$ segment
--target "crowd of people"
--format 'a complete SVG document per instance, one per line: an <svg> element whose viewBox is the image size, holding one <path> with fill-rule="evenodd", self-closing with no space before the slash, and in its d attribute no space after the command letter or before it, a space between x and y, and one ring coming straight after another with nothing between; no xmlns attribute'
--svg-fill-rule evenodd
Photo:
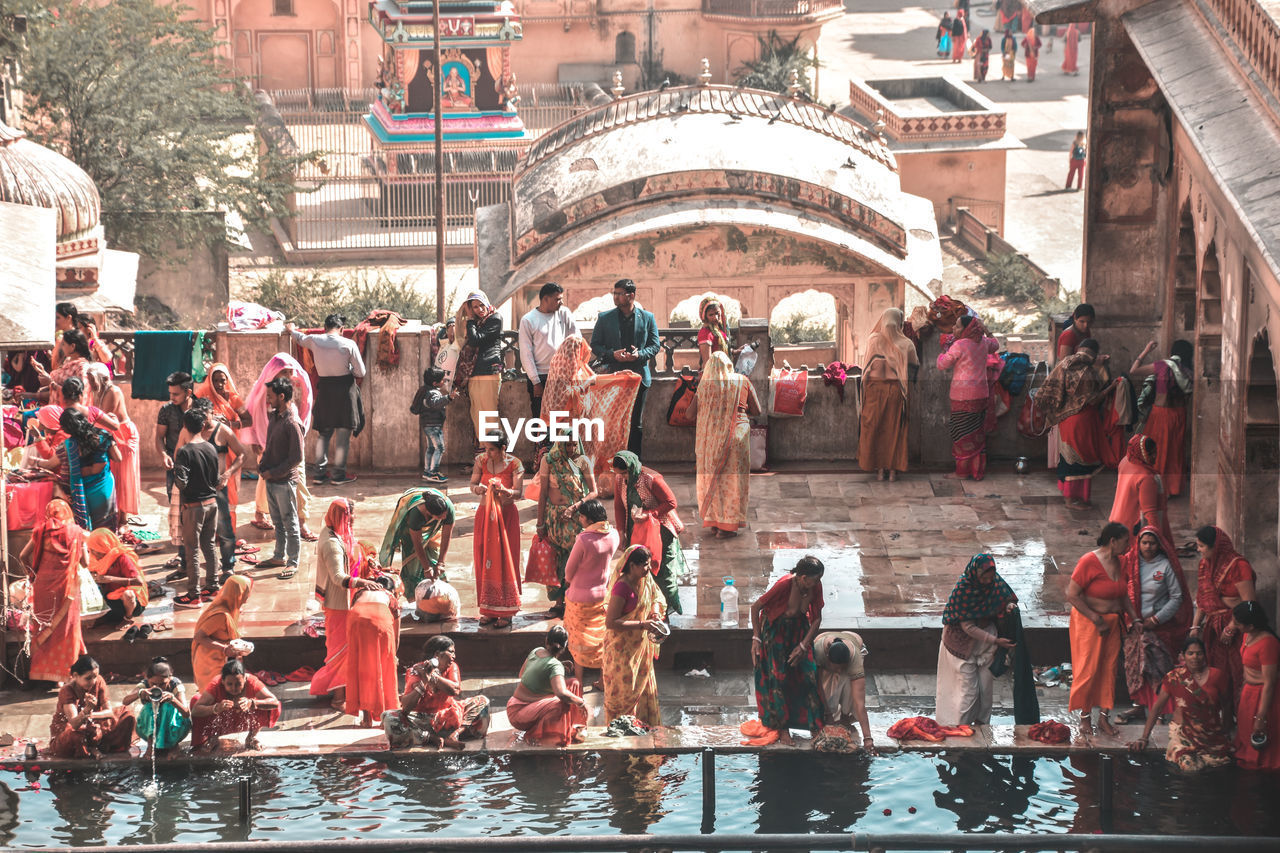
<svg viewBox="0 0 1280 853"><path fill-rule="evenodd" d="M1052 52L1057 26L1037 26L1026 0L1001 0L994 5L995 33L1000 34L1001 80L1012 81L1016 80L1016 61L1021 47L1025 66L1025 80L1035 82L1041 51ZM973 59L973 82L985 82L990 69L990 56L995 47L991 28L978 28L968 0L955 0L954 9L945 10L934 32L936 55L955 64L962 62L966 54ZM1068 75L1078 75L1080 25L1072 23L1062 30L1063 48L1062 73Z"/></svg>

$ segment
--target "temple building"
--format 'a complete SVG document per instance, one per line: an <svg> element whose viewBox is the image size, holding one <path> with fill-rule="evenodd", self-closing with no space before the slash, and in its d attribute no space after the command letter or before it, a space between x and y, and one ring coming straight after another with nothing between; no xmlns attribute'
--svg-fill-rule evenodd
<svg viewBox="0 0 1280 853"><path fill-rule="evenodd" d="M932 203L902 191L896 161L884 141L853 120L800 99L760 91L705 84L621 97L566 122L539 139L516 169L509 203L480 209L476 217L480 284L495 305L514 296L518 314L547 279L562 283L570 308L606 293L623 273L637 281L639 301L665 323L672 308L685 299L710 290L739 302L743 316L764 317L785 296L811 289L829 293L837 300L837 358L852 362L884 308L929 300L942 269Z"/></svg>
<svg viewBox="0 0 1280 853"><path fill-rule="evenodd" d="M1096 334L1114 364L1126 366L1150 338L1166 356L1174 339L1193 343L1195 383L1189 415L1192 521L1222 527L1257 570L1259 598L1275 613L1280 540L1280 408L1275 364L1280 345L1280 46L1280 23L1276 3L1242 0L1030 0L1038 22L1049 25L1085 20L1093 25L1082 296L1097 308Z"/></svg>

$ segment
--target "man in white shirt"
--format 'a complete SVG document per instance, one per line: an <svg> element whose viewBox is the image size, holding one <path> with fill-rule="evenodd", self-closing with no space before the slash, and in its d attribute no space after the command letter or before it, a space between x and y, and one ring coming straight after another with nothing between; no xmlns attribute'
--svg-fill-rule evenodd
<svg viewBox="0 0 1280 853"><path fill-rule="evenodd" d="M519 348L522 367L527 377L527 385L534 417L540 417L543 389L549 370L552 358L563 341L569 337L581 334L569 308L563 305L563 288L555 282L547 282L540 288L538 305L521 318L518 331Z"/></svg>
<svg viewBox="0 0 1280 853"><path fill-rule="evenodd" d="M347 475L346 466L351 437L363 428L364 416L359 387L356 380L365 376L366 369L357 345L342 335L345 318L334 313L325 318L323 334L303 334L291 323L286 326L296 344L311 350L319 379L315 392L312 426L318 436L316 459L317 473L314 482L341 484L357 478ZM329 449L331 438L334 442L331 476L329 469Z"/></svg>

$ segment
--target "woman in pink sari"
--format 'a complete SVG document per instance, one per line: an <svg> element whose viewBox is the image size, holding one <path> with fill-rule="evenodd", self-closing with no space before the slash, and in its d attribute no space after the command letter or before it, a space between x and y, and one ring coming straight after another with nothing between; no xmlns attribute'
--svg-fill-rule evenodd
<svg viewBox="0 0 1280 853"><path fill-rule="evenodd" d="M966 315L958 319L955 341L936 358L939 370L953 370L950 388L950 430L955 471L947 478L983 480L986 468L986 435L995 429L995 414L992 397L993 383L988 366L988 356L996 353L999 347L997 340L988 336L982 323L977 317Z"/></svg>
<svg viewBox="0 0 1280 853"><path fill-rule="evenodd" d="M523 465L517 458L504 452L500 442L485 441L481 443L485 451L477 456L471 481L471 491L481 498L475 517L473 551L480 625L501 628L510 627L512 617L519 611L521 591L521 546L519 514L515 502L522 493L524 473Z"/></svg>
<svg viewBox="0 0 1280 853"><path fill-rule="evenodd" d="M80 627L79 586L78 568L87 564L86 533L75 523L70 505L64 500L56 499L47 504L43 521L34 528L31 539L21 553L20 559L33 575L32 591L30 680L60 682L66 679L71 666L86 650Z"/></svg>
<svg viewBox="0 0 1280 853"><path fill-rule="evenodd" d="M734 372L727 355L716 351L707 362L689 415L697 417L696 436L696 486L699 513L705 527L714 529L717 537L732 537L745 525L749 494L750 456L749 448L750 417L761 414L761 406L747 378Z"/></svg>
<svg viewBox="0 0 1280 853"><path fill-rule="evenodd" d="M259 449L265 446L268 424L266 384L280 374L290 378L294 387L293 404L297 410L304 434L310 430L314 397L310 379L306 371L296 359L286 353L279 352L269 361L254 384L245 403L252 422L243 429L242 441ZM307 522L311 497L304 477L299 477L296 489L297 509L302 539L315 542L316 537L311 531ZM265 482L259 478L255 494L255 513L252 525L265 531L275 529L269 519Z"/></svg>

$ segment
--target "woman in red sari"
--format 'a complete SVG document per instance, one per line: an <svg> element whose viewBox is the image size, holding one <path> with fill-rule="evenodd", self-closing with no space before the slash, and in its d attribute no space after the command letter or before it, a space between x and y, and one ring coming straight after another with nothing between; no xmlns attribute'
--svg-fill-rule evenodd
<svg viewBox="0 0 1280 853"><path fill-rule="evenodd" d="M252 425L252 418L244 401L238 393L230 372L225 364L215 363L204 380L195 387L194 396L212 401L214 414L223 420L238 436L240 429ZM228 479L226 486L231 528L234 533L238 528L236 515L238 502L240 477L236 476ZM228 449L224 467L229 467L235 459L234 452Z"/></svg>
<svg viewBox="0 0 1280 853"><path fill-rule="evenodd" d="M1061 67L1065 75L1078 75L1079 28L1076 23L1068 24L1064 38L1064 47L1063 51L1064 59Z"/></svg>
<svg viewBox="0 0 1280 853"><path fill-rule="evenodd" d="M1228 736L1231 701L1229 686L1222 670L1209 666L1204 641L1192 636L1182 644L1182 664L1164 676L1159 695L1147 720L1141 737L1129 745L1133 752L1146 751L1153 728L1171 704L1172 710L1166 759L1188 773L1212 767L1228 766L1233 763L1232 743Z"/></svg>
<svg viewBox="0 0 1280 853"><path fill-rule="evenodd" d="M1043 409L1048 424L1058 426L1058 457L1057 472L1060 490L1068 507L1078 509L1090 506L1092 480L1103 468L1106 455L1104 426L1098 403L1113 389L1099 356L1099 347L1095 339L1086 339L1080 343L1073 354L1060 361L1053 369L1036 397L1037 406Z"/></svg>
<svg viewBox="0 0 1280 853"><path fill-rule="evenodd" d="M32 627L30 680L58 682L65 679L71 666L86 650L80 628L79 585L78 570L87 563L86 534L74 521L70 505L65 500L55 499L46 506L44 520L34 528L31 539L21 553L20 559L32 575Z"/></svg>
<svg viewBox="0 0 1280 853"><path fill-rule="evenodd" d="M512 618L519 610L521 591L521 546L519 514L515 502L522 493L524 473L523 465L517 458L504 452L500 442L484 441L484 451L476 457L471 483L471 491L481 498L475 517L473 551L480 625L501 628L510 627Z"/></svg>
<svg viewBox="0 0 1280 853"><path fill-rule="evenodd" d="M1236 552L1229 536L1217 526L1205 526L1196 531L1196 544L1200 554L1195 610L1190 633L1204 640L1210 665L1223 671L1228 680L1234 705L1238 703L1244 680L1240 651L1241 637L1238 629L1232 624L1232 609L1239 604L1256 598L1256 575L1249 562Z"/></svg>
<svg viewBox="0 0 1280 853"><path fill-rule="evenodd" d="M1162 531L1153 526L1145 526L1140 530L1131 547L1120 559L1129 599L1142 622L1142 630L1128 633L1124 645L1125 676L1131 699L1153 709L1161 683L1176 661L1192 617L1192 602L1175 549ZM1128 722L1142 713L1140 708L1120 715L1119 722Z"/></svg>
<svg viewBox="0 0 1280 853"><path fill-rule="evenodd" d="M380 723L384 711L400 707L397 672L400 603L393 576L382 575L375 579L381 588L358 590L354 593L347 626L346 714L360 717L361 725L367 728Z"/></svg>
<svg viewBox="0 0 1280 853"><path fill-rule="evenodd" d="M1280 640L1270 626L1262 606L1257 601L1244 601L1233 608L1233 629L1244 637L1240 648L1244 681L1237 711L1236 757L1240 766L1249 769L1280 770L1280 693L1277 689L1278 673L1280 669Z"/></svg>
<svg viewBox="0 0 1280 853"><path fill-rule="evenodd" d="M97 661L83 653L69 667L69 678L59 691L50 725L50 754L56 758L100 760L103 753L127 752L132 745L136 723L135 715L125 706L111 707L105 681L100 674Z"/></svg>
<svg viewBox="0 0 1280 853"><path fill-rule="evenodd" d="M1129 374L1131 381L1143 380L1137 399L1139 413L1147 412L1140 432L1155 439L1157 452L1154 468L1160 473L1168 496L1177 496L1182 492L1186 473L1186 435L1190 397L1194 387L1192 345L1183 339L1172 344L1170 356L1147 367L1140 366L1141 357L1134 362Z"/></svg>
<svg viewBox="0 0 1280 853"><path fill-rule="evenodd" d="M1163 480L1154 466L1157 458L1157 446L1155 440L1143 435L1135 435L1129 439L1125 458L1119 462L1115 496L1108 520L1122 523L1131 530L1138 524L1157 528L1165 540L1171 542L1173 538L1167 516L1167 504Z"/></svg>

